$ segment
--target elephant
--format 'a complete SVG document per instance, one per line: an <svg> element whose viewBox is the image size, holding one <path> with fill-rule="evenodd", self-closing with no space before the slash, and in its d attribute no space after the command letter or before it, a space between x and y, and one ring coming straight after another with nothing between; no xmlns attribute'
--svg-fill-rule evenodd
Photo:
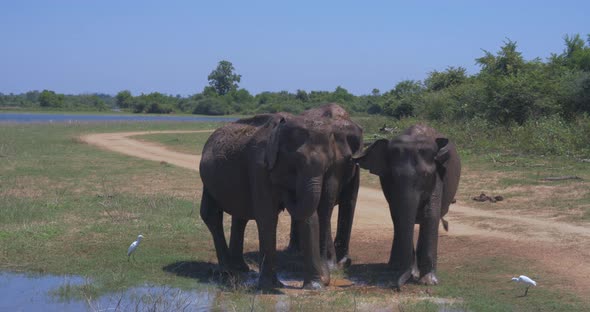
<svg viewBox="0 0 590 312"><path fill-rule="evenodd" d="M431 127L419 124L409 127L400 135L390 140L383 139L377 140L355 158L361 168L368 169L371 173L379 176L382 190L388 203L394 227L394 234L389 264L395 275L398 289L412 277L421 284L432 285L439 284L436 274L439 220L443 222L444 229L448 231L448 224L443 218L446 214L458 188L461 169L461 165L455 144ZM416 249L414 249L414 224L419 224L419 234Z"/></svg>
<svg viewBox="0 0 590 312"><path fill-rule="evenodd" d="M330 172L339 150L330 123L326 120L312 120L284 113L258 115L230 123L216 130L207 141L203 149L200 165L200 172L203 188L200 212L201 217L213 236L219 266L222 270L232 272L250 270L243 257L244 231L248 220L255 220L258 228L261 261L258 288L269 289L283 286L275 273L277 215L285 208L296 222L304 258L304 289L319 289L329 284L330 272L320 255L320 228L318 212L326 173ZM232 216L230 240L228 249L223 230L223 211Z"/></svg>
<svg viewBox="0 0 590 312"><path fill-rule="evenodd" d="M310 121L321 120L330 124L332 129L338 150L337 157L334 161L333 165L325 175L320 202L318 209L320 226L320 253L323 261L325 261L330 269L349 266L351 262L349 254L349 247L351 232L359 186L360 171L358 166L351 158L363 148L363 129L358 124L351 120L349 114L340 106L335 103L329 103L316 108L307 110L299 115ZM297 251L299 247L296 220L292 218L289 246L286 250ZM332 240L331 219L334 205L339 205L336 241Z"/></svg>

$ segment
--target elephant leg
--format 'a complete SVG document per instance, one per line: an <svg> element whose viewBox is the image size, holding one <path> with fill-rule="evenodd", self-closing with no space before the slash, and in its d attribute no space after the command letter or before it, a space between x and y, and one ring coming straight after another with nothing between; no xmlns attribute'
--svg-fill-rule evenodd
<svg viewBox="0 0 590 312"><path fill-rule="evenodd" d="M291 219L290 234L290 238L288 246L286 250L288 252L294 254L298 253L302 250L301 249L299 242L299 234L297 230L297 221L295 221L292 217Z"/></svg>
<svg viewBox="0 0 590 312"><path fill-rule="evenodd" d="M320 254L321 258L325 263L330 270L334 269L336 267L336 263L335 250L332 235L331 222L331 212L327 211L319 215L319 242Z"/></svg>
<svg viewBox="0 0 590 312"><path fill-rule="evenodd" d="M336 257L333 236L332 238L331 219L333 210L336 203L338 193L339 181L333 176L325 179L324 186L322 190L322 195L317 210L319 221L319 238L320 256L330 270L336 268Z"/></svg>
<svg viewBox="0 0 590 312"><path fill-rule="evenodd" d="M319 220L317 212L315 212L308 219L297 222L301 246L304 254L304 264L305 268L303 289L320 289L329 284L330 280L330 273L324 261L323 262L320 255L319 240Z"/></svg>
<svg viewBox="0 0 590 312"><path fill-rule="evenodd" d="M416 209L411 209L405 210L392 208L391 208L391 209L394 226L394 235L390 257L389 264L392 268L397 278L397 286L398 288L402 286L411 278L412 272L412 265L414 258L414 250L413 241L414 227L416 216Z"/></svg>
<svg viewBox="0 0 590 312"><path fill-rule="evenodd" d="M353 178L352 182L345 186L342 191L339 201L337 234L334 243L337 262L340 267L348 267L351 263L351 259L349 253L349 248L352 226L355 210L359 186L359 169L357 166L355 175Z"/></svg>
<svg viewBox="0 0 590 312"><path fill-rule="evenodd" d="M240 219L232 216L231 236L230 237L229 251L231 258L231 262L230 264L232 269L237 271L244 272L248 272L250 267L245 263L243 255L244 234L248 219Z"/></svg>
<svg viewBox="0 0 590 312"><path fill-rule="evenodd" d="M214 200L208 192L206 188L204 188L201 202L200 213L202 219L212 234L216 251L219 266L221 271L225 271L229 270L229 261L230 257L224 233L223 228L223 210L216 204Z"/></svg>
<svg viewBox="0 0 590 312"><path fill-rule="evenodd" d="M326 257L328 266L330 270L336 269L338 266L335 248L334 244L334 240L332 235L331 224L328 220L328 224L330 224L329 231L327 232L326 243Z"/></svg>
<svg viewBox="0 0 590 312"><path fill-rule="evenodd" d="M418 281L420 277L420 272L417 263L417 258L415 250L412 251L414 251L413 254L412 271L411 272L412 278L414 281Z"/></svg>
<svg viewBox="0 0 590 312"><path fill-rule="evenodd" d="M424 220L420 227L420 229L417 247L417 253L418 267L420 271L420 276L419 283L429 285L434 285L438 284L438 280L436 276L437 252L438 238L439 218L429 217Z"/></svg>
<svg viewBox="0 0 590 312"><path fill-rule="evenodd" d="M260 249L260 274L258 286L261 289L281 288L285 286L279 281L275 270L276 250L276 234L278 215L279 214L275 213L272 216L266 215L256 219L258 228Z"/></svg>

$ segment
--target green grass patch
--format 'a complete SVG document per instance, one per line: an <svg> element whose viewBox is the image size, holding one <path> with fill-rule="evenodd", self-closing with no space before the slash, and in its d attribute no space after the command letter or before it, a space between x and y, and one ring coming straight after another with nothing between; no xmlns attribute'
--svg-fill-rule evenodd
<svg viewBox="0 0 590 312"><path fill-rule="evenodd" d="M442 283L433 290L437 296L460 298L464 299L463 307L469 311L584 311L589 307L573 294L569 294L551 289L558 277L545 277L530 276L538 281L538 287L532 287L527 297L521 297L524 293L524 286L511 281L509 276L504 272L526 272L532 270L530 260L514 258L508 258L499 255L491 257L468 259L459 268L440 272Z"/></svg>
<svg viewBox="0 0 590 312"><path fill-rule="evenodd" d="M171 149L180 152L196 155L200 155L205 144L211 133L176 133L172 134L162 133L158 133L154 134L150 134L135 136L133 138L143 141L152 142L162 144Z"/></svg>

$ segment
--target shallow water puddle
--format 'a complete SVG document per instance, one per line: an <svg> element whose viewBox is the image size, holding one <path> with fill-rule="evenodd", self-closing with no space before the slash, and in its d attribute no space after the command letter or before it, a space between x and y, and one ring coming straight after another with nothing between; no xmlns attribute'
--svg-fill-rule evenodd
<svg viewBox="0 0 590 312"><path fill-rule="evenodd" d="M214 294L207 291L184 291L176 288L149 286L131 288L123 292L114 293L94 298L68 298L66 292L69 287L81 286L89 282L80 277L69 276L35 275L31 274L1 272L0 277L0 311L126 311L130 310L137 311L178 311L182 310L191 311L209 311L215 298Z"/></svg>

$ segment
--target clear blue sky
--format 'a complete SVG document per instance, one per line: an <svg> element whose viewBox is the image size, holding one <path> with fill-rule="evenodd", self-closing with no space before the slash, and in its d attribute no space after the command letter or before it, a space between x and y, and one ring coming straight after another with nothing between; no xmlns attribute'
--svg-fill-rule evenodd
<svg viewBox="0 0 590 312"><path fill-rule="evenodd" d="M590 1L354 1L288 1L198 1L129 1L123 0L79 1L36 1L21 0L0 2L0 92L5 93L47 89L62 93L100 92L113 94L126 88L134 94L156 92L186 95L200 92L207 83L207 77L221 59L230 60L242 78L240 86L255 94L262 91L333 90L340 85L355 94L369 94L374 87L386 92L403 79L423 80L431 70L443 70L448 66L464 66L470 74L479 71L474 59L483 55L482 49L496 52L507 37L516 41L525 58L548 57L550 53L563 51L563 35L579 33L585 38L590 31Z"/></svg>

